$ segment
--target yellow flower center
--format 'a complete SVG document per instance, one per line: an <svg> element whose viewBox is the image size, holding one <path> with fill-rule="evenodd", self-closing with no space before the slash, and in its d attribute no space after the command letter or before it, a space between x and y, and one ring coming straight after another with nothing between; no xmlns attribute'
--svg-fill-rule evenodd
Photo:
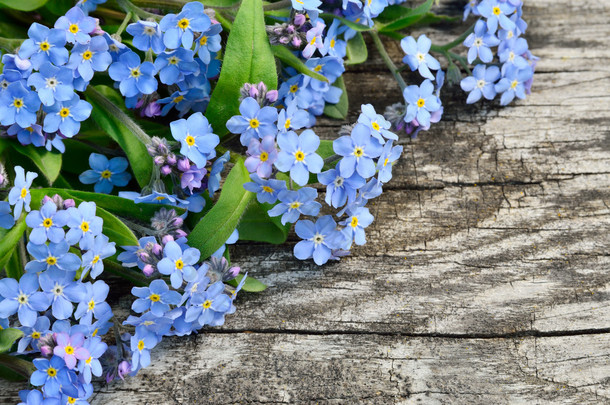
<svg viewBox="0 0 610 405"><path fill-rule="evenodd" d="M82 54L82 58L85 60L90 60L92 58L93 54L89 49Z"/></svg>
<svg viewBox="0 0 610 405"><path fill-rule="evenodd" d="M68 345L66 346L65 347L65 353L69 355L75 354L74 353L74 348L72 346Z"/></svg>
<svg viewBox="0 0 610 405"><path fill-rule="evenodd" d="M105 179L107 179L111 178L112 173L108 170L105 170L101 172L101 177Z"/></svg>
<svg viewBox="0 0 610 405"><path fill-rule="evenodd" d="M500 7L497 6L493 8L493 14L497 16L501 14L501 10Z"/></svg>
<svg viewBox="0 0 610 405"><path fill-rule="evenodd" d="M298 85L295 84L290 87L290 91L291 93L295 93L297 92L299 88Z"/></svg>
<svg viewBox="0 0 610 405"><path fill-rule="evenodd" d="M83 221L80 226L80 229L85 233L89 231L89 223L85 221Z"/></svg>
<svg viewBox="0 0 610 405"><path fill-rule="evenodd" d="M180 20L177 25L182 29L184 29L184 30L188 28L190 24L190 20L186 18L184 18Z"/></svg>
<svg viewBox="0 0 610 405"><path fill-rule="evenodd" d="M92 360L92 359L91 355L89 358L85 360L86 364L90 364Z"/></svg>
<svg viewBox="0 0 610 405"><path fill-rule="evenodd" d="M418 98L417 105L420 109L421 108L425 106L425 100L423 98L420 98L419 100Z"/></svg>
<svg viewBox="0 0 610 405"><path fill-rule="evenodd" d="M24 106L23 99L18 98L14 98L13 102L13 106L18 109L23 107Z"/></svg>
<svg viewBox="0 0 610 405"><path fill-rule="evenodd" d="M195 143L195 138L193 136L189 135L187 137L186 135L185 142L186 142L188 146L193 146Z"/></svg>
<svg viewBox="0 0 610 405"><path fill-rule="evenodd" d="M511 84L510 88L513 89L515 89L518 85L519 84L517 80L514 80Z"/></svg>
<svg viewBox="0 0 610 405"><path fill-rule="evenodd" d="M358 218L355 216L353 216L351 220L350 226L354 228L358 226Z"/></svg>
<svg viewBox="0 0 610 405"><path fill-rule="evenodd" d="M69 31L73 34L75 34L79 32L79 26L76 24L71 24L69 27Z"/></svg>
<svg viewBox="0 0 610 405"><path fill-rule="evenodd" d="M26 304L28 302L28 298L25 294L21 293L20 293L17 300L21 304Z"/></svg>
<svg viewBox="0 0 610 405"><path fill-rule="evenodd" d="M37 340L38 338L39 340L41 336L40 332L35 332L37 331L33 332L31 336L33 340L34 339Z"/></svg>
<svg viewBox="0 0 610 405"><path fill-rule="evenodd" d="M39 44L40 51L41 50L47 52L50 48L50 44L46 41L44 41Z"/></svg>
<svg viewBox="0 0 610 405"><path fill-rule="evenodd" d="M211 307L212 303L210 300L206 300L202 305L204 309L207 309Z"/></svg>
<svg viewBox="0 0 610 405"><path fill-rule="evenodd" d="M271 187L267 186L263 186L262 188L264 192L271 193L273 193L274 190Z"/></svg>
<svg viewBox="0 0 610 405"><path fill-rule="evenodd" d="M384 165L384 167L388 164L389 158L386 158L384 161L383 167Z"/></svg>
<svg viewBox="0 0 610 405"><path fill-rule="evenodd" d="M252 119L251 119L249 123L251 128L257 129L260 125L260 123L258 119L254 118Z"/></svg>
<svg viewBox="0 0 610 405"><path fill-rule="evenodd" d="M157 294L151 294L149 297L149 299L153 302L159 302L160 300L160 296Z"/></svg>
<svg viewBox="0 0 610 405"><path fill-rule="evenodd" d="M94 309L95 307L95 301L92 299L91 299L88 304L88 308L90 311Z"/></svg>
<svg viewBox="0 0 610 405"><path fill-rule="evenodd" d="M380 127L378 123L376 122L372 122L372 124L371 124L373 129L377 131L381 130L380 129Z"/></svg>
<svg viewBox="0 0 610 405"><path fill-rule="evenodd" d="M185 98L181 95L178 96L173 99L173 103L177 104L178 103L180 102Z"/></svg>
<svg viewBox="0 0 610 405"><path fill-rule="evenodd" d="M138 67L134 67L136 68L131 69L130 74L131 77L136 78L140 77L141 75L140 68Z"/></svg>
<svg viewBox="0 0 610 405"><path fill-rule="evenodd" d="M46 218L42 223L45 228L48 228L52 226L53 224L53 222L51 218Z"/></svg>
<svg viewBox="0 0 610 405"><path fill-rule="evenodd" d="M59 115L63 118L65 118L69 116L70 114L70 109L65 107L59 111Z"/></svg>
<svg viewBox="0 0 610 405"><path fill-rule="evenodd" d="M57 374L57 370L55 368L51 367L50 366L47 370L47 373L49 377L55 377Z"/></svg>
<svg viewBox="0 0 610 405"><path fill-rule="evenodd" d="M322 65L318 65L313 69L316 73L317 72L321 71L322 67Z"/></svg>
<svg viewBox="0 0 610 405"><path fill-rule="evenodd" d="M100 256L99 255L95 255L97 256L93 256L95 257L93 258L91 263L94 264L95 264L100 260Z"/></svg>
<svg viewBox="0 0 610 405"><path fill-rule="evenodd" d="M154 198L156 199L154 200L161 201L165 199L165 197L163 196L158 196Z"/></svg>
<svg viewBox="0 0 610 405"><path fill-rule="evenodd" d="M284 126L285 126L285 129L289 129L291 125L291 121L290 119L286 119Z"/></svg>
<svg viewBox="0 0 610 405"><path fill-rule="evenodd" d="M145 348L145 344L143 340L140 340L138 343L137 347L139 351L141 351Z"/></svg>
<svg viewBox="0 0 610 405"><path fill-rule="evenodd" d="M203 34L199 40L199 42L201 46L205 46L207 43L208 37L204 35Z"/></svg>
<svg viewBox="0 0 610 405"><path fill-rule="evenodd" d="M178 64L180 60L175 56L171 56L173 57L169 58L168 63L171 65L176 65Z"/></svg>
<svg viewBox="0 0 610 405"><path fill-rule="evenodd" d="M184 266L184 261L183 263L182 259L179 259L175 261L175 266L178 270L182 270Z"/></svg>
<svg viewBox="0 0 610 405"><path fill-rule="evenodd" d="M269 156L267 152L261 152L260 156L260 160L263 162L267 161L269 157Z"/></svg>
<svg viewBox="0 0 610 405"><path fill-rule="evenodd" d="M67 401L69 404L73 404L75 403L77 399L72 397L68 397ZM91 358L90 358L86 361L87 363L88 365L89 363Z"/></svg>
<svg viewBox="0 0 610 405"><path fill-rule="evenodd" d="M48 256L46 260L46 263L51 266L55 265L57 262L57 258L53 256Z"/></svg>
<svg viewBox="0 0 610 405"><path fill-rule="evenodd" d="M334 48L336 43L335 39L331 39L330 43L330 47L333 48Z"/></svg>
<svg viewBox="0 0 610 405"><path fill-rule="evenodd" d="M304 160L305 156L303 152L299 150L298 151L294 153L295 159L300 162Z"/></svg>
<svg viewBox="0 0 610 405"><path fill-rule="evenodd" d="M97 334L99 330L100 329L96 328L93 333L92 336L93 337L95 337Z"/></svg>
<svg viewBox="0 0 610 405"><path fill-rule="evenodd" d="M21 198L25 198L26 197L28 193L28 189L24 187L25 188L22 188L20 195Z"/></svg>
<svg viewBox="0 0 610 405"><path fill-rule="evenodd" d="M290 203L290 209L297 209L303 204L297 201Z"/></svg>
<svg viewBox="0 0 610 405"><path fill-rule="evenodd" d="M356 147L353 152L354 156L358 158L364 155L364 150L360 147Z"/></svg>

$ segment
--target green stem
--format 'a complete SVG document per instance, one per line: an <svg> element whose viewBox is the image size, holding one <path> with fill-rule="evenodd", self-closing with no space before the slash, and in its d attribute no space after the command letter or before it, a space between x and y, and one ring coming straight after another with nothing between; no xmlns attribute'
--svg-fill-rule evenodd
<svg viewBox="0 0 610 405"><path fill-rule="evenodd" d="M119 6L127 13L132 12L136 16L143 19L148 19L150 18L156 21L162 18L163 16L148 12L136 6L128 0L116 0Z"/></svg>
<svg viewBox="0 0 610 405"><path fill-rule="evenodd" d="M126 28L127 26L131 21L133 14L131 11L127 11L126 15L121 24L115 33L115 35L120 36Z"/></svg>
<svg viewBox="0 0 610 405"><path fill-rule="evenodd" d="M0 364L25 377L28 379L31 375L36 369L33 363L15 356L11 356L7 354L0 354Z"/></svg>
<svg viewBox="0 0 610 405"><path fill-rule="evenodd" d="M323 160L325 166L328 164L334 163L342 158L342 156L337 154L334 154Z"/></svg>
<svg viewBox="0 0 610 405"><path fill-rule="evenodd" d="M473 24L472 26L457 38L455 40L444 45L432 45L430 50L436 52L444 53L463 43L463 42L474 30L475 25Z"/></svg>
<svg viewBox="0 0 610 405"><path fill-rule="evenodd" d="M388 54L385 48L376 31L369 31L370 36L372 37L373 41L383 60L386 65L398 83L402 92L407 86L404 80L401 76L396 66L391 59Z"/></svg>

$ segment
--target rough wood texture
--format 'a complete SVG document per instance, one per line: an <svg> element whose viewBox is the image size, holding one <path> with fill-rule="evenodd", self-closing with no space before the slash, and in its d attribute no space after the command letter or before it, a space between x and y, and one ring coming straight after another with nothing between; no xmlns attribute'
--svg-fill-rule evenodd
<svg viewBox="0 0 610 405"><path fill-rule="evenodd" d="M92 403L160 404L227 403L328 403L429 404L610 403L610 156L608 144L610 134L610 0L528 0L525 9L531 50L540 57L532 96L505 109L489 104L464 107L465 96L457 90L444 89L445 118L415 141L404 140L405 153L386 192L372 206L376 221L367 234L369 243L339 263L320 268L292 258L292 245L279 247L248 243L233 249L233 260L270 286L265 293L239 297L238 310L221 329L188 338L167 339L153 356L153 365L136 378L101 389ZM379 110L401 98L397 87L374 54L371 61L346 73L352 105L350 119L354 121L360 103L372 103ZM322 119L320 133L334 138L339 124ZM3 385L0 401L9 401L20 385ZM441 44L449 38L447 31L431 32L432 40ZM459 1L441 2L443 8L456 14ZM398 62L401 52L397 44L387 44ZM129 307L129 297L123 298L123 307Z"/></svg>

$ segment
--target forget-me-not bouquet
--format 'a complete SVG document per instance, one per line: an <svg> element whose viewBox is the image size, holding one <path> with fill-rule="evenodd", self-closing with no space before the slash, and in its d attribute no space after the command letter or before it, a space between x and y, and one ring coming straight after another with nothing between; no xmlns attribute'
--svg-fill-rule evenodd
<svg viewBox="0 0 610 405"><path fill-rule="evenodd" d="M375 219L367 206L392 178L392 167L402 154L399 137L413 137L441 119L443 110L440 93L445 81L466 91L466 103L497 99L502 106L529 94L537 58L527 48L521 0L470 0L462 16L473 23L462 35L447 44L434 44L426 35L410 36L410 29L434 23L457 24L461 18L435 13L435 0L278 0L199 0L85 0L33 0L9 6L0 17L0 45L4 50L0 80L0 194L0 269L5 276L0 279L0 376L11 379L27 378L32 388L19 393L24 404L87 404L97 380L109 382L133 376L151 363L150 353L165 336L184 336L211 326L220 326L236 309L234 302L239 291L262 291L266 286L231 263L228 245L244 240L282 244L295 231L294 257L321 265L348 255L353 247L366 244L366 231ZM404 101L390 106L381 114L370 104L362 105L355 123L343 126L334 139L320 139L314 127L319 116L346 120L349 97L343 77L346 66L366 62L369 46L375 47L402 91ZM131 314L120 315L108 283L109 276L124 278L133 284ZM404 64L396 67L381 38L400 41Z"/></svg>

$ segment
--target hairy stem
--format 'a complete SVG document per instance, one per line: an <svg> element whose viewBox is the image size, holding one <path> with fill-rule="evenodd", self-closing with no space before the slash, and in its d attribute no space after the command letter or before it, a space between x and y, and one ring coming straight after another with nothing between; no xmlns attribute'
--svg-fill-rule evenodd
<svg viewBox="0 0 610 405"><path fill-rule="evenodd" d="M402 92L407 87L406 83L400 74L396 66L391 59L388 54L383 44L378 35L376 31L369 31L370 36L372 37L373 41L383 60L386 65L398 83Z"/></svg>
<svg viewBox="0 0 610 405"><path fill-rule="evenodd" d="M126 28L129 23L130 23L133 16L133 13L130 11L129 10L126 14L126 15L121 24L115 33L118 36L120 36Z"/></svg>

